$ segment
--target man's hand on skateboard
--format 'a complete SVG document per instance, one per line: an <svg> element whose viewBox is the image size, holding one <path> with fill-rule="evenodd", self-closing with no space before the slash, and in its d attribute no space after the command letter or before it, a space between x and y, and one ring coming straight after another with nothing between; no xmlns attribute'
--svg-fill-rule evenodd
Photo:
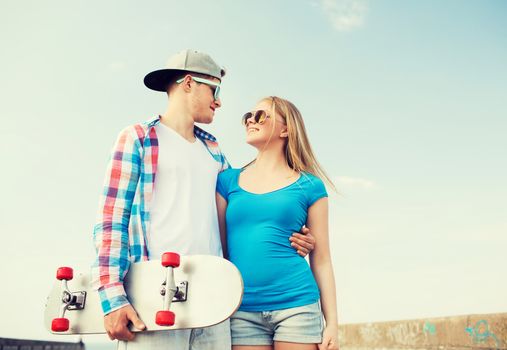
<svg viewBox="0 0 507 350"><path fill-rule="evenodd" d="M118 340L130 341L134 339L134 334L129 330L128 326L130 321L134 326L134 327L140 330L144 330L146 327L144 323L140 320L135 310L131 305L127 305L104 316L104 325L107 333L110 339L113 340L117 339Z"/></svg>
<svg viewBox="0 0 507 350"><path fill-rule="evenodd" d="M300 256L304 257L308 254L314 249L315 245L315 237L311 234L310 229L305 226L304 225L299 233L294 233L289 239L291 242L291 246L295 249Z"/></svg>

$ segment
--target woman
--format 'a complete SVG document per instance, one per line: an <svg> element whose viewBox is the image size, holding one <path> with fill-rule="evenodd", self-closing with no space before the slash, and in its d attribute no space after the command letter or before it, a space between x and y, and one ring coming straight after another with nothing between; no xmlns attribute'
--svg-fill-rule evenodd
<svg viewBox="0 0 507 350"><path fill-rule="evenodd" d="M268 97L261 100L252 112L246 113L242 120L246 128L246 141L258 150L257 158L242 169L230 169L219 174L217 186L217 204L220 229L224 246L229 258L239 269L243 277L245 289L242 303L239 309L231 318L232 342L234 350L301 349L337 349L337 320L335 283L329 248L328 227L328 208L327 193L321 178L334 187L316 160L311 149L300 112L291 102L278 97ZM310 228L316 240L315 248L310 255L310 266L291 246L289 239L291 233L305 224ZM322 310L326 321L325 329L322 320Z"/></svg>

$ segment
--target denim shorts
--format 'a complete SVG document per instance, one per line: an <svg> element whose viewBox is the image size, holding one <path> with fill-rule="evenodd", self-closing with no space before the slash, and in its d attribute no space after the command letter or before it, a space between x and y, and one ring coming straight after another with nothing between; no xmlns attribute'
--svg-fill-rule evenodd
<svg viewBox="0 0 507 350"><path fill-rule="evenodd" d="M274 341L301 343L311 343L320 344L322 341L323 321L322 314L319 302L303 306L286 309L271 311L254 312L244 311L238 311L231 316L231 333L233 345L272 345Z"/></svg>
<svg viewBox="0 0 507 350"><path fill-rule="evenodd" d="M175 330L144 332L135 333L135 339L129 342L123 341L118 342L117 350L143 350L147 349L154 350L189 350L187 349L202 350L231 349L230 324L229 319L217 325L205 328Z"/></svg>

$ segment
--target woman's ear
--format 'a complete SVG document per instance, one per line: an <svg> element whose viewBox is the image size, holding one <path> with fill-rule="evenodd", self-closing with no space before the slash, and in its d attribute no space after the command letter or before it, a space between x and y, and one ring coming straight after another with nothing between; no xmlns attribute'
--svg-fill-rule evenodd
<svg viewBox="0 0 507 350"><path fill-rule="evenodd" d="M280 134L280 138L288 138L288 132L286 128L282 129L282 130Z"/></svg>

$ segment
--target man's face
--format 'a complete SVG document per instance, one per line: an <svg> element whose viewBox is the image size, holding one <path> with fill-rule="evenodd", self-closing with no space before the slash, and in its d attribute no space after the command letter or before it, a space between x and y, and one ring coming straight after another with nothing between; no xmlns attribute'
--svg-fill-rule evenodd
<svg viewBox="0 0 507 350"><path fill-rule="evenodd" d="M216 109L221 107L221 102L220 98L215 99L215 91L217 87L202 81L201 82L195 81L192 82L194 89L192 99L192 105L194 120L195 122L207 124L212 123ZM204 80L219 84L220 80L216 78L210 77Z"/></svg>

